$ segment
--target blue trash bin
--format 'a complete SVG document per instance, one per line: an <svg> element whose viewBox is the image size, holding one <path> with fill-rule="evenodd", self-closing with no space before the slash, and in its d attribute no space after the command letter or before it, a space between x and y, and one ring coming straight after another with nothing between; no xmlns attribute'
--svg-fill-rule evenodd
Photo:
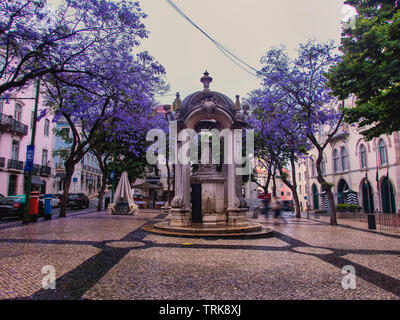
<svg viewBox="0 0 400 320"><path fill-rule="evenodd" d="M45 195L44 204L44 219L47 220L51 220L52 214L52 209L51 202L52 196L51 194L47 194Z"/></svg>

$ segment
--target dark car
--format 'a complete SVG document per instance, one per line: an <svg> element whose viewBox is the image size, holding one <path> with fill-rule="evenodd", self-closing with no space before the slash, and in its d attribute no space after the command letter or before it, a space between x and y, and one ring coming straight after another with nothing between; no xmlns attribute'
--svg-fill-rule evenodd
<svg viewBox="0 0 400 320"><path fill-rule="evenodd" d="M25 203L25 195L21 195L17 196L9 196L4 198L0 200L0 219L7 217L17 217L21 219L22 219L24 211Z"/></svg>
<svg viewBox="0 0 400 320"><path fill-rule="evenodd" d="M282 210L285 211L293 211L294 207L293 202L292 200L283 200L283 205Z"/></svg>
<svg viewBox="0 0 400 320"><path fill-rule="evenodd" d="M83 208L88 208L89 206L89 198L83 193L71 193L73 194L69 194L67 202L67 207L71 207L72 208L76 207Z"/></svg>

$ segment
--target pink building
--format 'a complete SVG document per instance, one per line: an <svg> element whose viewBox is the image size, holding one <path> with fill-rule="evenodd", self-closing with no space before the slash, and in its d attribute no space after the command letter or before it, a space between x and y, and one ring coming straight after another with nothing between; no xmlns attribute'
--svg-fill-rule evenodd
<svg viewBox="0 0 400 320"><path fill-rule="evenodd" d="M0 193L5 196L19 194L24 194L24 169L26 157L27 146L30 144L32 131L35 89L33 85L22 92L18 93L15 99L9 100L8 103L0 98ZM53 176L54 172L53 163L54 137L52 130L54 125L49 117L46 117L37 122L36 133L34 163L32 181L32 190L40 191L43 193L49 193L53 191ZM42 109L44 101L40 97L38 110Z"/></svg>

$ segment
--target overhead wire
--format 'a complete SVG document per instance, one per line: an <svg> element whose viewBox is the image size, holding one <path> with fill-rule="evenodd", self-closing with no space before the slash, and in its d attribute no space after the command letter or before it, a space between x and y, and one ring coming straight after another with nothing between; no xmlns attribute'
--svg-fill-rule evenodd
<svg viewBox="0 0 400 320"><path fill-rule="evenodd" d="M245 71L253 76L257 77L261 76L257 74L258 72L259 71L244 61L225 47L219 43L210 36L204 31L195 23L181 10L170 0L166 0L167 3L179 14L197 29L213 43L224 55L239 67ZM254 73L247 69L237 62L238 61L252 70L256 72ZM236 61L234 59L238 60Z"/></svg>

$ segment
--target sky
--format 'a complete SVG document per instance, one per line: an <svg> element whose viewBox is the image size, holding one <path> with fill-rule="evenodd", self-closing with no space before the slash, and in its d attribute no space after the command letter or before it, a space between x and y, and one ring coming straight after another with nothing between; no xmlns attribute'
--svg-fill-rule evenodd
<svg viewBox="0 0 400 320"><path fill-rule="evenodd" d="M295 50L300 43L313 39L320 41L333 40L340 44L341 22L347 15L342 0L176 0L172 0L185 14L210 36L254 68L260 69L260 58L273 46L285 45L291 55L295 55ZM150 31L149 38L142 40L141 50L146 50L166 68L166 79L170 86L169 96L157 97L160 104L172 104L176 92L180 93L182 100L188 95L203 89L200 79L206 69L213 79L209 89L225 94L234 100L236 94L245 97L252 90L260 87L260 79L239 68L219 51L209 40L182 17L164 0L141 0L140 5L148 17L143 21L146 27ZM56 5L61 0L49 0L48 2Z"/></svg>

